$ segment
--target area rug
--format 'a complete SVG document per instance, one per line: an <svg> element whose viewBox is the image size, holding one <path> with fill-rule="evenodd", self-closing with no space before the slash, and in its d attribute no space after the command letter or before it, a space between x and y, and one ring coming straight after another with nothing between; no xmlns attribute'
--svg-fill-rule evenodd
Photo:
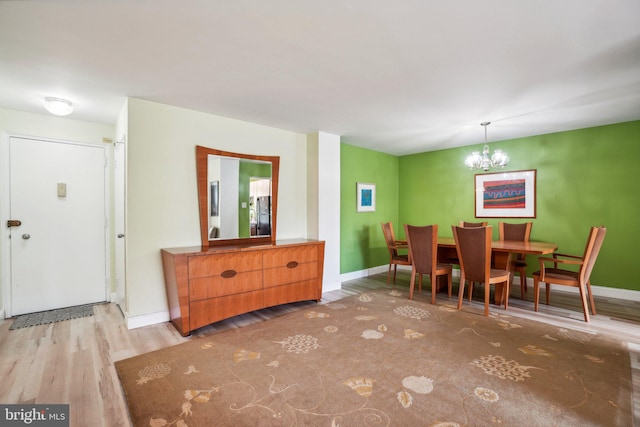
<svg viewBox="0 0 640 427"><path fill-rule="evenodd" d="M500 308L492 309L489 318L467 303L460 312L453 303L430 305L428 291L408 301L406 292L388 289L368 292L331 303L321 304L267 321L203 337L193 337L189 342L117 362L116 367L127 401L132 422L136 426L426 426L632 426L630 359L625 345L601 336L512 317Z"/></svg>
<svg viewBox="0 0 640 427"><path fill-rule="evenodd" d="M91 316L94 314L93 309L94 304L87 305L83 305L34 313L18 316L9 329L12 330L51 323L78 318Z"/></svg>

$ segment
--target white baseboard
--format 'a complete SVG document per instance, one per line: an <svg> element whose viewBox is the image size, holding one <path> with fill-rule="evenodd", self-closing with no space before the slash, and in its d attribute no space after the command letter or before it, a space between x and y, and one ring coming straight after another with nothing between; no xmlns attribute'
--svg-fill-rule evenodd
<svg viewBox="0 0 640 427"><path fill-rule="evenodd" d="M322 292L328 292L341 289L341 281L336 281L338 282L327 283L329 282L323 282L323 287Z"/></svg>
<svg viewBox="0 0 640 427"><path fill-rule="evenodd" d="M594 296L597 296L607 298L612 298L631 301L640 301L640 291L592 285L591 288ZM579 294L579 289L574 287L558 285L553 285L552 283L551 288L553 292L563 292ZM533 289L533 278L527 278L527 284L530 289ZM541 293L543 292L544 286L541 282Z"/></svg>
<svg viewBox="0 0 640 427"><path fill-rule="evenodd" d="M613 298L631 301L640 301L640 291L591 285L593 295L608 298ZM346 281L365 277L381 273L386 273L388 270L388 265L384 265L367 269L341 274L341 280ZM553 291L575 293L579 293L578 289L573 287L558 285L551 285ZM399 265L398 270L410 271L412 267ZM527 278L527 284L530 289L533 289L533 278ZM460 273L459 269L453 268L453 277L459 277ZM514 277L514 284L519 286L519 276Z"/></svg>
<svg viewBox="0 0 640 427"><path fill-rule="evenodd" d="M169 311L164 311L151 314L131 317L126 316L126 321L128 329L132 329L161 323L170 321ZM640 291L622 289L599 286L591 286L594 296L613 298L634 301L640 301ZM341 274L340 281L347 281L387 272L388 266L384 265L367 269ZM566 286L555 285L551 285L554 292L558 291L561 292L578 293L578 289ZM323 293L340 288L340 282L323 288ZM527 277L527 285L533 290L533 280ZM397 269L411 271L411 266L399 266ZM453 277L459 277L459 270L454 268L453 273ZM519 285L519 276L514 279L514 285ZM4 318L4 310L0 310L0 318ZM115 295L112 295L112 301L115 301Z"/></svg>
<svg viewBox="0 0 640 427"><path fill-rule="evenodd" d="M5 315L5 311L6 310L2 309L0 311L0 319L4 319L6 318Z"/></svg>
<svg viewBox="0 0 640 427"><path fill-rule="evenodd" d="M347 281L356 279L366 277L377 274L387 272L388 270L388 266L381 266L375 267L369 269L356 271L342 274L340 276L340 281ZM399 267L404 267L403 265Z"/></svg>
<svg viewBox="0 0 640 427"><path fill-rule="evenodd" d="M130 317L127 314L126 317L127 329L134 329L146 326L167 322L170 320L169 311L164 311L145 315Z"/></svg>

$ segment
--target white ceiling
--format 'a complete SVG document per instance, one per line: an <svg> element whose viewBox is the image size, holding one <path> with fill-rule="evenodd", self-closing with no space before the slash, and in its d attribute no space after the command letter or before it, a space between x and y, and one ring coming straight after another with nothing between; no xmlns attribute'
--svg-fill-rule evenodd
<svg viewBox="0 0 640 427"><path fill-rule="evenodd" d="M0 1L0 107L44 114L42 100L46 95L70 99L76 107L71 118L113 124L126 97L140 98L303 133L321 131L341 135L343 142L397 155L482 143L485 134L479 123L489 120L488 139L494 141L640 119L640 0L459 0L455 1L405 0L126 0L54 1Z"/></svg>

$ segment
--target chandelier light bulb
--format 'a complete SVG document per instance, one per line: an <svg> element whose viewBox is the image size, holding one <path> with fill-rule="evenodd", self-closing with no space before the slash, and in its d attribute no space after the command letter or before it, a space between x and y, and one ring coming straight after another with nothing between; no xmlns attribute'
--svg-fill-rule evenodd
<svg viewBox="0 0 640 427"><path fill-rule="evenodd" d="M65 99L52 97L46 97L44 101L44 105L46 110L55 115L62 116L70 115L73 110L73 106L71 102Z"/></svg>
<svg viewBox="0 0 640 427"><path fill-rule="evenodd" d="M496 168L498 167L502 168L506 166L510 159L508 155L501 150L497 150L489 157L490 150L487 141L487 126L492 122L482 122L481 124L485 130L485 143L483 147L482 155L476 151L469 155L465 160L465 165L471 169L481 169L484 171L488 171L492 168Z"/></svg>

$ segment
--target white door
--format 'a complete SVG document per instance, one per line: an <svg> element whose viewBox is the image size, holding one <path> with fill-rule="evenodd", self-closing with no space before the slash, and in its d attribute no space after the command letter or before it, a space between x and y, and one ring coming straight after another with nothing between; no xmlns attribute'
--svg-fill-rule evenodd
<svg viewBox="0 0 640 427"><path fill-rule="evenodd" d="M105 301L107 289L106 274L105 223L105 177L106 159L104 147L10 137L10 219L20 221L20 225L10 227L11 277L11 314L16 315L84 304Z"/></svg>

